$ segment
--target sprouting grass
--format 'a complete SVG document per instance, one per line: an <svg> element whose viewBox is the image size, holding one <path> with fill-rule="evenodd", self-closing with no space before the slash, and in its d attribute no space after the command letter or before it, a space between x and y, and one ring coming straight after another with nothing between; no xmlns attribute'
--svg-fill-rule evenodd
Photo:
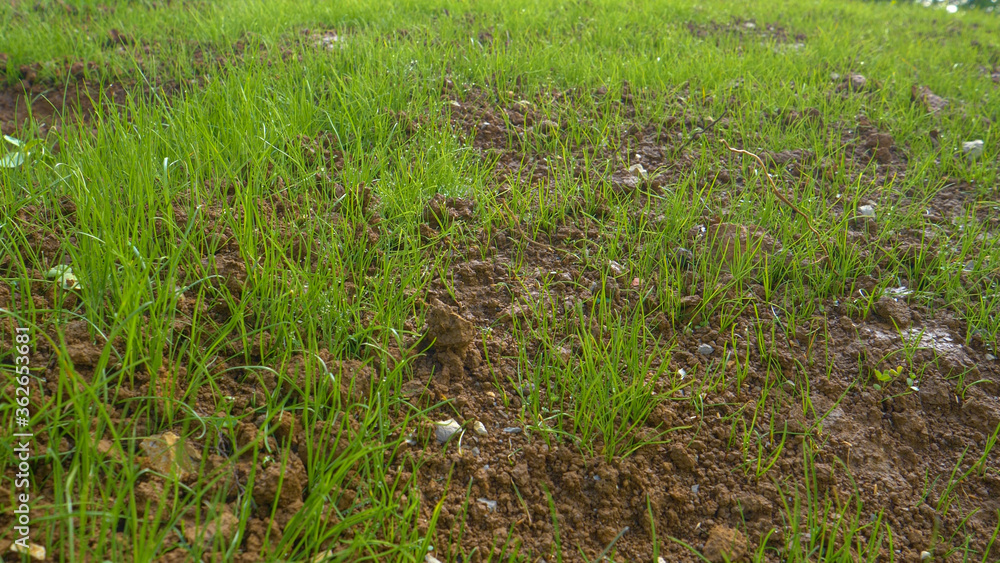
<svg viewBox="0 0 1000 563"><path fill-rule="evenodd" d="M18 124L0 157L16 165L0 169L0 364L13 388L8 336L16 325L32 329L34 540L60 560L153 560L179 548L188 559L231 558L254 549L272 560L422 560L432 545L442 560L482 549L466 549L472 485L446 469L431 500L421 464L437 454L412 449L423 423L455 408L451 396L422 403L403 392L423 360L414 350L429 293L464 299L454 268L475 259L499 265L491 290L517 308L508 320L477 319L475 347L482 350L482 385L525 431L521 441L571 449L591 462L615 463L724 428L739 478L765 483L808 447L835 449L822 423L846 398L870 394L875 370L905 368L874 409L907 400L929 381L944 381L963 405L998 385L995 366L945 368L923 337L930 323L978 355L1000 355L1000 239L997 235L998 95L993 79L1000 22L988 14L853 2L727 4L486 2L473 5L417 0L391 6L361 0L335 4L254 1L245 3L51 2L0 4L0 53L6 54L5 92L14 92L23 66L36 62L49 96L74 84L65 62L92 61L88 81L126 84L127 101L100 98L87 123ZM808 453L799 472L780 481L782 535L751 538L754 561L872 561L895 557L895 529L858 487L842 497L819 492ZM996 477L997 429L968 431L949 473L925 465L941 526L934 538L970 562L995 557L996 528L990 537L964 489ZM531 554L517 522L505 522L482 561L619 557L642 543L657 557L675 535L646 497L651 537L581 548L562 521L555 484L538 499L511 482L511 504L538 521L551 520L554 554ZM888 331L889 350L855 353L846 372L833 325L874 323L885 295L900 295L923 319ZM177 476L149 460L148 440L170 431L180 437L191 466ZM474 216L425 228L424 205L437 193L476 200ZM488 107L505 134L479 139L448 116ZM858 137L862 122L893 138L894 163L877 163ZM910 98L915 83L949 99L949 107L934 114ZM834 75L865 74L871 88L853 93ZM48 272L69 265L80 286L65 287ZM836 400L817 408L817 390L837 380ZM961 143L982 138L984 155L966 159ZM122 29L138 44L109 44L109 31ZM792 404L807 416L800 430L785 420ZM726 145L761 155L767 169ZM16 465L4 454L5 488ZM0 406L14 430L12 402ZM533 117L522 128L515 108Z"/></svg>

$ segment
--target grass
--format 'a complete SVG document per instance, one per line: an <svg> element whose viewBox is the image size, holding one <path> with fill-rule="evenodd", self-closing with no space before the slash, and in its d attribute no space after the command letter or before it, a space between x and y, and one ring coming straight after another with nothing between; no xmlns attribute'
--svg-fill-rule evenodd
<svg viewBox="0 0 1000 563"><path fill-rule="evenodd" d="M474 536L472 481L460 481L426 434L426 422L465 413L452 392L421 402L405 390L428 357L415 352L429 293L466 300L459 268L473 259L497 264L492 291L518 307L509 321L477 322L476 341L497 403L528 444L570 448L590 467L650 455L665 444L690 444L723 429L736 462L727 469L754 484L778 479L780 536L744 525L755 561L905 560L895 539L905 525L871 509L879 502L851 477L844 495L817 491L813 458L843 457L822 423L839 404L872 395L872 409L921 408L906 382L954 381L961 401L983 400L999 381L993 365L943 367L924 325L947 331L969 350L997 355L1000 257L997 233L998 91L988 72L997 66L999 21L990 14L858 2L760 3L449 3L417 0L389 6L361 1L334 4L275 2L159 4L146 2L2 4L0 35L12 89L21 65L37 62L50 91L71 91L64 61L94 61L88 80L126 83L129 96L120 108L98 97L89 123L19 129L13 136L34 144L23 165L0 169L0 293L4 351L17 326L31 329L34 540L58 560L153 560L175 549L187 559L230 559L255 550L270 560L423 560L430 546L441 560L532 560L531 533L505 521L487 547ZM995 558L996 506L972 499L997 476L996 429L969 428L915 466L931 475L936 519L932 542L966 562ZM703 536L667 523L665 505L648 502L649 536L636 541L639 525L593 546L571 534L554 475L541 497L509 480L513 510L547 526L555 559L623 560L701 548ZM845 360L837 319L873 327L882 297L901 287L922 320L910 328L879 325L889 345ZM434 194L475 200L473 216L423 229L426 203ZM148 442L169 431L181 437L186 477L150 461ZM856 136L865 123L892 136L895 161L879 164ZM477 141L448 115L504 124L505 134ZM936 115L910 99L913 84L925 85L951 103ZM67 289L44 275L59 264L70 265L80 287ZM852 93L830 74L864 73L872 89ZM814 405L816 389L833 380L847 382L830 404ZM875 375L899 364L907 373L873 391ZM4 442L4 487L12 489L13 445ZM965 159L961 145L972 138L985 141L981 158ZM139 45L107 45L112 28L126 31ZM5 375L14 386L14 353L0 352ZM338 36L329 50L312 32L328 29ZM862 205L874 206L875 220L857 217ZM701 357L696 346L711 339L713 352ZM803 412L803 425L790 424L791 408ZM14 431L13 402L1 406Z"/></svg>

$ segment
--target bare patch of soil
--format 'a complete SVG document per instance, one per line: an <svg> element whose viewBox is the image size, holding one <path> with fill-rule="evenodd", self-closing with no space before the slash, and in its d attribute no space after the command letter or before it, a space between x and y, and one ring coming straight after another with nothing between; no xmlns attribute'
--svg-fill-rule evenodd
<svg viewBox="0 0 1000 563"><path fill-rule="evenodd" d="M768 41L778 43L786 43L790 42L801 43L808 39L804 33L792 33L783 25L776 22L770 23L760 23L753 19L746 19L735 17L729 22L721 23L713 21L706 23L689 22L686 26L692 35L701 38L707 38L718 35L728 35L736 38L741 42L748 40Z"/></svg>
<svg viewBox="0 0 1000 563"><path fill-rule="evenodd" d="M471 344L492 363L450 362L448 380L437 377L448 360L429 355L417 360L415 376L437 396L450 397L462 420L480 420L490 432L485 436L466 435L461 453L451 446L443 457L432 445L417 454L426 465L418 478L427 503L425 519L442 495L446 499L438 546L456 540L444 531L460 522L459 510L471 481L471 504L461 547L476 560L495 550L509 527L529 552L546 557L556 547L550 496L557 514L561 546L578 548L591 559L618 537L615 552L629 560L650 559L650 509L660 538L671 535L699 548L711 560L723 561L721 552L744 553L770 532L774 548L779 546L784 531L782 490L798 490L804 483L757 478L739 444L742 424L751 425L755 405L770 380L779 376L783 391L764 398L764 424L776 426L783 450L772 449L775 469L783 476L804 475L803 447L820 443L815 464L807 466L821 492L845 498L855 493L871 512L885 507L901 560L908 560L960 529L976 537L977 549L983 549L995 522L1000 479L994 471L974 476L960 486L969 494L961 510L981 510L964 524L957 511L941 511L942 486L927 482L923 476L950 471L962 449L979 447L1000 422L1000 370L984 351L962 345L963 324L948 314L932 314L922 307L886 297L865 317L830 300L827 314L811 317L794 339L774 338L762 351L741 335L756 323L781 320L765 311L761 318L742 317L737 321L735 355L720 357L729 339L708 326L687 333L662 324L662 338L675 344L669 368L698 374L717 362L747 362L750 372L742 387L704 397L705 413L700 413L682 396L659 405L639 433L679 426L666 445L645 446L630 457L610 461L585 455L571 444L544 440L537 429L517 428L524 390L517 387L517 347L509 331L513 318L536 323L531 302L571 303L593 298L587 289L600 275L559 251L573 248L558 241L536 242L514 235L485 242L492 258L453 264L448 282L457 297L451 306L432 305L460 325L491 329L484 341ZM922 334L926 345L914 359L922 375L918 392L898 381L881 393L857 381L858 376L889 368L889 358L906 345L905 336ZM640 294L629 290L629 274L621 273L615 305L624 311L639 304ZM756 235L747 227L719 225L715 231L743 242ZM549 294L536 294L542 275L563 274L573 283L551 285ZM791 390L807 387L812 408L805 412ZM515 261L537 274L516 278L508 272ZM691 556L676 545L666 545L667 560ZM453 485L445 491L437 480L451 471ZM960 386L961 375L981 382L967 389ZM705 356L698 351L702 344L713 346L716 356ZM437 322L429 321L428 334L435 334ZM431 286L444 295L443 283ZM455 377L460 365L465 377Z"/></svg>
<svg viewBox="0 0 1000 563"><path fill-rule="evenodd" d="M20 80L13 84L5 84L6 76L0 72L0 129L4 135L12 135L24 127L29 115L38 123L39 133L43 135L49 130L58 129L65 118L71 114L88 122L102 99L119 104L123 104L127 94L126 87L118 83L106 83L87 77L97 75L97 64L90 62L75 62L66 66L61 72L61 79L39 79L40 64L24 65L18 71ZM7 65L0 65L1 71Z"/></svg>

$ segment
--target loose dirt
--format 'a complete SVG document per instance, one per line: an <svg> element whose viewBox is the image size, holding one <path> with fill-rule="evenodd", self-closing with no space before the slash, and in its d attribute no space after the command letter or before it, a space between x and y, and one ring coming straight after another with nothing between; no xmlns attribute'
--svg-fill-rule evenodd
<svg viewBox="0 0 1000 563"><path fill-rule="evenodd" d="M85 122L90 120L103 99L111 103L123 104L126 98L126 89L123 85L114 83L102 83L96 79L97 65L92 62L75 62L60 68L58 77L38 78L42 66L38 63L20 66L15 77L20 80L13 84L6 84L7 77L3 71L7 67L5 57L0 60L0 129L4 135L14 135L25 126L30 115L38 125L38 133L43 136L49 131L57 131L67 115L81 117Z"/></svg>

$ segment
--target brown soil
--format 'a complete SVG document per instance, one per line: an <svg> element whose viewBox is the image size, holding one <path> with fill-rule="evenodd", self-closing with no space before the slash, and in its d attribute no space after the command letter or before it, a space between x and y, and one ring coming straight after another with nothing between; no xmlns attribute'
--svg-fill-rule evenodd
<svg viewBox="0 0 1000 563"><path fill-rule="evenodd" d="M713 21L706 23L689 22L687 28L692 35L701 38L717 38L725 36L735 37L741 42L747 40L769 41L779 43L793 42L800 43L806 41L806 35L802 33L791 33L782 25L776 22L772 23L760 23L753 19L746 19L735 17L730 22L722 23Z"/></svg>
<svg viewBox="0 0 1000 563"><path fill-rule="evenodd" d="M673 535L702 551L712 561L741 557L771 531L770 545L780 546L785 530L782 490L802 490L804 433L820 445L814 465L808 467L819 493L844 500L855 493L870 513L884 508L900 561L916 560L923 549L941 553L962 524L962 515L979 509L961 528L982 551L995 525L1000 480L994 470L962 483L963 508L939 513L942 487L925 481L925 476L950 472L964 448L975 451L1000 423L1000 368L987 358L991 343L963 345L966 324L947 311L932 311L905 298L882 297L868 313L833 298L790 339L775 338L761 354L743 335L757 322L782 322L773 309L755 319L745 315L736 321L736 360L750 365L743 387L705 398L706 411L699 414L688 400L659 405L640 433L668 427L688 426L670 436L669 444L643 447L631 456L610 461L585 455L571 444L548 443L531 428L511 435L502 429L516 427L524 390L507 382L503 389L512 402L505 407L492 383L517 381L516 344L511 335L514 322L533 323L533 303L556 303L556 309L594 298L590 289L602 274L575 259L578 240L597 242L597 224L581 218L535 240L515 228L480 241L462 253L470 259L452 265L448 287L455 292L452 300L442 283L433 284L427 335L444 334L435 318L451 319L448 324L492 329L484 343L475 340L464 361L465 378L456 378L456 353L428 354L417 360L415 377L437 397L450 397L461 421L481 420L490 434L466 436L461 453L453 447L443 456L425 448L420 478L428 520L435 503L444 495L446 508L438 521L442 546L457 536L444 531L462 525L461 507L471 482L470 507L461 546L476 560L493 550L511 527L526 551L548 557L557 541L548 497L554 500L561 544L595 559L614 540L616 552L628 560L647 561L651 554L650 510L660 539ZM498 186L501 191L506 176L525 169L542 190L548 175L545 160L529 148L531 135L559 135L559 123L547 123L522 104L498 107L483 89L458 93L446 82L444 94L452 121L474 147L498 159ZM610 180L619 192L641 197L681 174L689 164L687 135L669 133L688 130L699 119L683 113L663 124L636 126L622 132L620 152L580 146L574 156L590 151L623 169ZM824 122L816 110L807 108L771 118L841 131L851 167L837 172L847 175L873 174L877 185L905 173L906 149L862 115L852 129ZM757 478L745 464L734 429L749 422L766 382L775 376L785 380L784 392L767 398L776 426L787 442L774 464L779 477ZM662 339L675 345L669 369L696 373L715 361L730 339L714 330L719 319L711 318L705 327L686 333L668 321L659 323ZM882 361L904 345L897 326L923 338L924 349L916 353L914 369L922 374L919 392L910 392L902 381L880 394L857 381L858 373L891 367ZM705 240L728 260L736 244L774 255L782 245L757 226L720 223L709 229ZM816 162L810 151L798 150L763 155L793 179L807 174L821 181L832 180L830 165ZM612 303L623 312L643 305L645 282L620 271L608 281L617 287ZM965 198L954 199L955 187L945 187L929 207L943 216L954 217L965 212ZM664 174L658 181L646 181L623 170L637 153L646 169ZM729 163L721 162L716 180L738 192L743 182ZM669 541L662 552L668 560L690 560L691 554ZM813 408L804 413L801 402L787 392L806 387ZM903 253L928 243L914 234L904 234ZM837 89L842 95L861 95L872 83L854 79L855 88ZM852 222L859 244L872 234L868 222ZM542 276L567 280L550 286L550 294L538 295ZM910 201L887 188L882 197L906 206ZM634 101L626 84L620 104L626 114ZM696 351L704 342L714 346L716 357L705 357ZM959 374L981 383L966 389L959 387ZM858 278L853 287L870 289L875 280ZM535 274L515 278L510 264ZM722 122L703 134L710 138L726 128ZM451 487L443 490L437 478L451 474ZM552 95L556 98L582 95L571 91ZM693 294L688 301L696 308L701 296ZM439 213L424 215L432 226Z"/></svg>
<svg viewBox="0 0 1000 563"><path fill-rule="evenodd" d="M50 130L57 131L66 115L80 116L85 122L90 120L101 99L105 98L112 103L122 104L126 97L126 89L122 84L110 83L102 84L94 78L97 73L97 64L90 62L74 62L61 69L60 78L39 78L40 64L23 65L15 76L20 77L19 81L12 84L6 84L6 75L2 72L7 64L0 64L0 129L4 135L14 135L25 126L30 115L37 123L40 136Z"/></svg>
<svg viewBox="0 0 1000 563"><path fill-rule="evenodd" d="M155 95L168 99L186 85L204 85L204 75L226 70L226 65L243 62L250 37L244 36L226 50L213 45L192 44L192 71L196 77L185 80L181 77L170 78L160 83L149 83L153 76L173 76L173 70L162 62L161 45L138 40L126 31L110 29L102 45L106 51L125 56L140 66L143 72L116 70L93 61L52 61L34 62L13 68L8 64L9 56L0 52L0 128L5 135L20 134L26 136L27 119L33 118L37 126L36 134L42 139L49 131L58 132L65 121L82 121L85 125L91 122L100 107L106 112L124 110L128 97L150 99ZM334 32L325 32L313 40L323 45L337 37ZM288 45L283 45L281 51L283 57L291 57L292 52ZM266 46L261 45L258 55L266 62Z"/></svg>

